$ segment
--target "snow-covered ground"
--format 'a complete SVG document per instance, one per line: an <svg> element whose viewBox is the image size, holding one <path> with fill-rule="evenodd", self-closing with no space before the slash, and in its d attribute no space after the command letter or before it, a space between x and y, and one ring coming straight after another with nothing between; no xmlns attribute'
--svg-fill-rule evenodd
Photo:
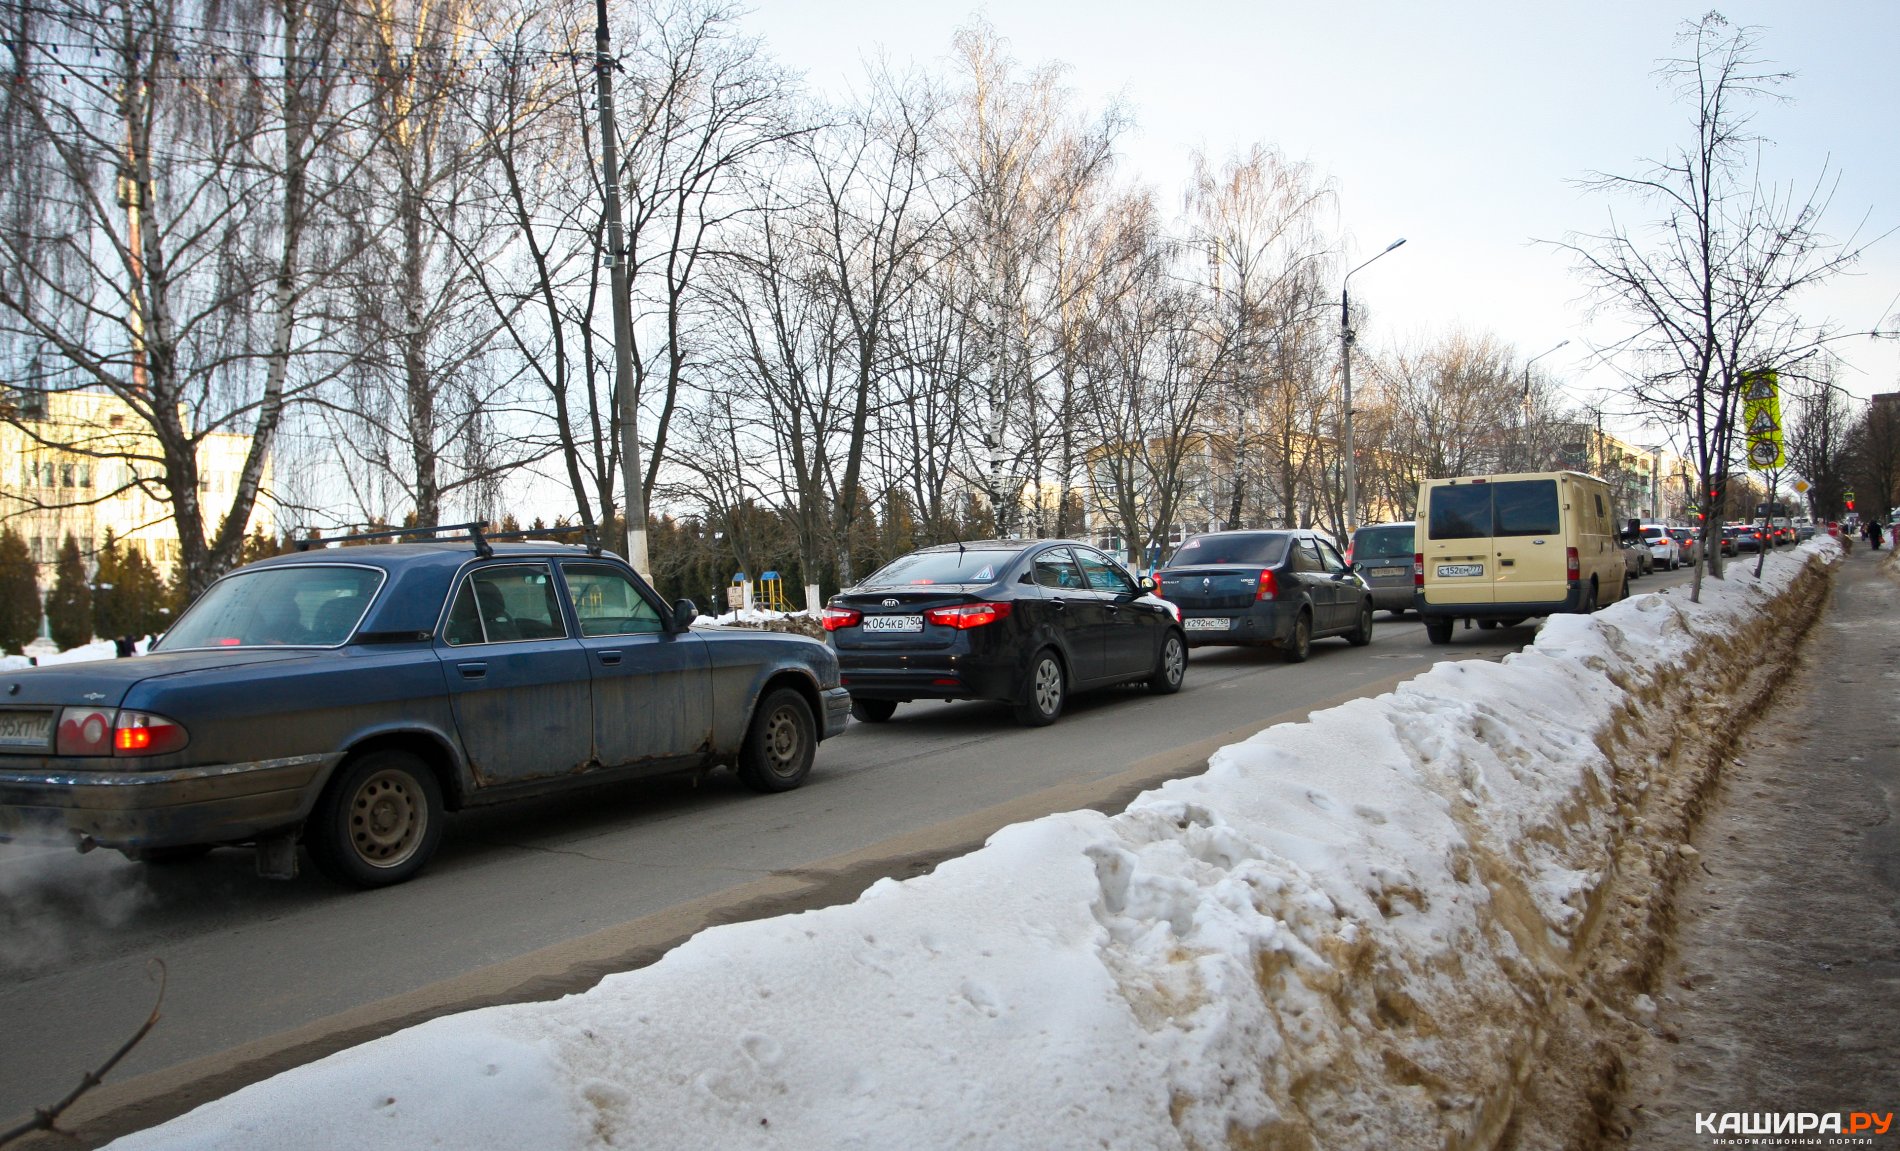
<svg viewBox="0 0 1900 1151"><path fill-rule="evenodd" d="M1233 1145L1368 1148L1486 1145L1505 1122L1563 973L1581 964L1619 840L1643 822L1624 794L1663 770L1683 702L1719 694L1788 602L1813 593L1799 573L1839 554L1824 540L1771 559L1759 583L1743 563L1691 605L1685 592L1641 595L1592 616L1548 619L1533 646L1502 661L1441 663L1388 695L1350 703L1220 750L1205 773L1142 795L1122 814L1066 813L1003 829L982 849L907 882L879 881L853 904L704 931L648 968L611 977L583 995L444 1017L275 1077L112 1145L122 1151L174 1148L866 1148L1208 1148Z"/></svg>
<svg viewBox="0 0 1900 1151"><path fill-rule="evenodd" d="M115 643L110 640L100 640L63 651L57 650L50 642L37 641L26 646L23 655L0 655L0 671L23 668L33 666L36 660L39 666L115 658L116 654ZM149 644L141 638L136 645L136 650L142 654Z"/></svg>

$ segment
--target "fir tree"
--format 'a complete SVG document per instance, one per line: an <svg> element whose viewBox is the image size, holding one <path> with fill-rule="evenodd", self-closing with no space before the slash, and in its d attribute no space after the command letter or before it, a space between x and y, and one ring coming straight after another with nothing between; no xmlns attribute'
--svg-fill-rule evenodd
<svg viewBox="0 0 1900 1151"><path fill-rule="evenodd" d="M93 638L91 588L85 563L74 535L68 533L61 547L56 565L55 582L45 604L50 637L62 651L87 643Z"/></svg>
<svg viewBox="0 0 1900 1151"><path fill-rule="evenodd" d="M15 530L9 528L0 533L0 650L10 654L20 654L24 646L38 636L41 617L41 600L37 584L37 566L32 560L24 540Z"/></svg>

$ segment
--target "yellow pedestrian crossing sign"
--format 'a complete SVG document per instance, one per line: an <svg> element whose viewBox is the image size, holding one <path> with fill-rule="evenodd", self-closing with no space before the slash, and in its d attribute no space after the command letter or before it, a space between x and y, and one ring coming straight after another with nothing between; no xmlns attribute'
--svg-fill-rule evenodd
<svg viewBox="0 0 1900 1151"><path fill-rule="evenodd" d="M1777 375L1771 371L1750 373L1744 377L1741 390L1743 398L1742 425L1746 433L1748 465L1753 469L1766 471L1780 468L1786 464L1778 402Z"/></svg>

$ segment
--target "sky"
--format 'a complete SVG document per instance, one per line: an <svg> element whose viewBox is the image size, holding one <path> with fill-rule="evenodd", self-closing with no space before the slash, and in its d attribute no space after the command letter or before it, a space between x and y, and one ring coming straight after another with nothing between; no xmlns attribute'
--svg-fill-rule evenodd
<svg viewBox="0 0 1900 1151"><path fill-rule="evenodd" d="M1424 343L1456 330L1492 333L1526 358L1570 342L1536 364L1562 382L1574 403L1620 410L1615 375L1591 354L1614 330L1590 320L1568 256L1533 243L1603 227L1610 203L1575 183L1593 172L1632 174L1688 137L1688 116L1654 76L1683 22L1708 11L1708 0L1495 1L1350 0L1336 4L1195 0L1161 4L1108 0L1031 0L975 6L860 0L760 0L743 22L777 59L823 91L843 92L875 56L946 72L954 31L978 18L989 22L1025 68L1059 61L1078 100L1093 109L1119 98L1137 123L1124 141L1125 169L1176 206L1196 151L1218 162L1260 142L1311 165L1337 188L1338 217L1330 222L1356 264L1400 236L1408 243L1352 279L1355 306L1368 305L1361 345ZM1873 239L1900 224L1900 72L1891 62L1900 38L1900 5L1887 0L1747 0L1717 7L1732 22L1761 28L1763 55L1797 76L1783 91L1792 102L1760 107L1754 127L1775 144L1764 153L1764 175L1807 191L1824 171L1839 179L1822 229L1838 238ZM1900 305L1900 235L1878 244L1854 277L1802 303L1803 314L1868 332ZM1836 382L1858 397L1900 389L1900 343L1856 337L1833 345L1848 365Z"/></svg>
<svg viewBox="0 0 1900 1151"><path fill-rule="evenodd" d="M1637 933L1588 930L1618 847L1628 829L1685 827L1692 787L1649 786L1680 766L1639 752L1708 707L1708 684L1741 683L1762 631L1785 626L1799 568L1839 546L1825 538L1770 558L1760 584L1742 564L1691 604L1684 588L1632 597L1593 616L1551 616L1531 646L1502 660L1443 661L1392 691L1276 726L1214 753L1206 772L1143 794L1122 813L1068 812L1001 829L980 849L906 881L880 880L851 904L705 930L652 964L562 999L449 1015L281 1074L111 1145L113 1151L484 1148L580 1151L617 1147L794 1151L1227 1146L1234 1130L1274 1132L1273 1146L1316 1132L1331 1151L1468 1144L1498 1114L1547 1019L1538 1010L1575 971L1639 963ZM1623 984L1600 986L1592 1009L1642 1019L1655 1004ZM1612 771L1603 746L1634 748L1614 768L1629 820L1604 801Z"/></svg>

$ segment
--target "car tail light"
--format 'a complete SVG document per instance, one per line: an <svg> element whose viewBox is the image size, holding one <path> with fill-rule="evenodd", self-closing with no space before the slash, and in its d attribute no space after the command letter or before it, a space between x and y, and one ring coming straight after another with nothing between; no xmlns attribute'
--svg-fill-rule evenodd
<svg viewBox="0 0 1900 1151"><path fill-rule="evenodd" d="M986 625L1010 615L1011 604L998 602L982 602L951 607L930 609L923 613L927 622L961 630L965 630Z"/></svg>
<svg viewBox="0 0 1900 1151"><path fill-rule="evenodd" d="M1567 547L1565 553L1567 580L1579 580L1581 569L1579 551L1574 547Z"/></svg>
<svg viewBox="0 0 1900 1151"><path fill-rule="evenodd" d="M113 748L116 754L123 756L160 755L183 749L188 741L185 729L178 723L162 716L137 711L121 711L118 716L113 735Z"/></svg>
<svg viewBox="0 0 1900 1151"><path fill-rule="evenodd" d="M1422 589L1424 585L1424 557L1422 553L1415 553L1413 571L1415 588Z"/></svg>
<svg viewBox="0 0 1900 1151"><path fill-rule="evenodd" d="M828 606L821 612L821 623L825 630L832 631L859 624L862 618L862 613L852 609Z"/></svg>
<svg viewBox="0 0 1900 1151"><path fill-rule="evenodd" d="M1256 596L1256 601L1267 601L1275 599L1277 595L1277 582L1271 570L1264 570L1260 573Z"/></svg>
<svg viewBox="0 0 1900 1151"><path fill-rule="evenodd" d="M1164 594L1164 583L1163 578L1160 572L1156 570L1151 577L1153 594L1161 598Z"/></svg>
<svg viewBox="0 0 1900 1151"><path fill-rule="evenodd" d="M1345 551L1344 560L1349 567L1353 561L1353 556L1356 545L1356 539L1349 542Z"/></svg>
<svg viewBox="0 0 1900 1151"><path fill-rule="evenodd" d="M114 709L86 708L65 708L61 715L56 738L56 753L65 756L110 756L112 752Z"/></svg>

